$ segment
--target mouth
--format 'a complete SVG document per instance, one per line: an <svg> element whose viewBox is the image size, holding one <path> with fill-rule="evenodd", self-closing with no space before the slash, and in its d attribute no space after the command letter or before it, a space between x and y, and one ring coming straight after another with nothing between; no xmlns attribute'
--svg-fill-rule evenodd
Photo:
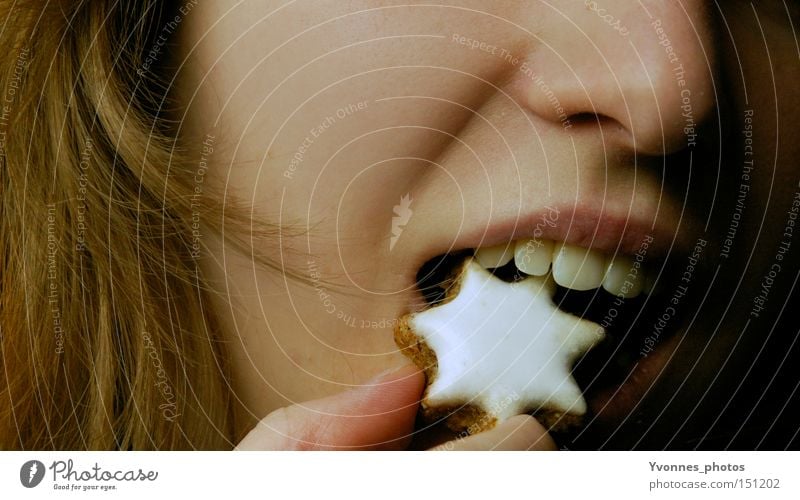
<svg viewBox="0 0 800 500"><path fill-rule="evenodd" d="M562 310L596 323L606 330L606 338L575 364L572 375L584 393L589 409L588 419L612 422L631 412L651 382L636 371L654 371L646 364L658 362L659 356L650 356L675 333L662 331L656 340L652 338L652 326L664 309L664 297L661 291L669 288L664 277L672 275L664 260L655 263L649 243L653 239L645 236L635 252L607 252L574 245L555 240L537 238L514 240L498 245L465 249L437 256L424 263L417 275L417 284L428 307L438 304L444 300L453 281L452 271L466 257L472 255L478 263L499 278L510 283L532 276L551 276L557 287L553 302Z"/></svg>

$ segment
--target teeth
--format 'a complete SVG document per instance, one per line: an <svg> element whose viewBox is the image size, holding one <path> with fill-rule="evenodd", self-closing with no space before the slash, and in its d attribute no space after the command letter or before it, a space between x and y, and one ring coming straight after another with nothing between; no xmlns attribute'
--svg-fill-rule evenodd
<svg viewBox="0 0 800 500"><path fill-rule="evenodd" d="M480 248L475 252L475 259L481 266L487 269L501 267L507 264L514 256L514 243L510 243L492 247Z"/></svg>
<svg viewBox="0 0 800 500"><path fill-rule="evenodd" d="M516 267L521 271L529 275L542 276L546 275L549 271L552 258L554 244L552 240L531 239L529 240L518 240L515 246L514 257Z"/></svg>
<svg viewBox="0 0 800 500"><path fill-rule="evenodd" d="M632 298L638 296L643 289L642 268L634 269L634 263L631 258L623 256L616 256L613 258L608 259L605 275L602 282L603 288L611 294L625 298Z"/></svg>
<svg viewBox="0 0 800 500"><path fill-rule="evenodd" d="M483 268L491 269L504 266L514 259L517 269L528 275L545 276L552 269L553 280L560 286L581 291L590 290L601 286L612 295L633 299L641 293L651 294L654 286L654 277L642 267L635 268L632 257L620 255L612 257L597 251L544 239L523 239L509 244L483 248L478 248L475 252L475 259Z"/></svg>
<svg viewBox="0 0 800 500"><path fill-rule="evenodd" d="M601 252L565 244L555 245L553 256L553 277L556 283L564 287L576 290L588 290L599 287L602 283L605 269L605 258Z"/></svg>

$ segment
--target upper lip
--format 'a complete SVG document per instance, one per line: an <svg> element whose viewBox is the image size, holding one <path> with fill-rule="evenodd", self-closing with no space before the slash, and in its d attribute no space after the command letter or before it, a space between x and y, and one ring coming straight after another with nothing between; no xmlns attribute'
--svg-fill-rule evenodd
<svg viewBox="0 0 800 500"><path fill-rule="evenodd" d="M634 213L614 213L609 210L598 210L586 204L547 206L519 215L502 219L495 223L465 231L455 240L447 253L459 250L500 245L516 240L536 238L556 241L580 247L590 248L609 254L634 255L642 249L643 243L647 243L646 252L648 258L662 259L671 253L685 254L688 246L686 241L680 237L676 227L666 227L662 224L652 224L653 218ZM551 224L542 222L556 212L558 218Z"/></svg>

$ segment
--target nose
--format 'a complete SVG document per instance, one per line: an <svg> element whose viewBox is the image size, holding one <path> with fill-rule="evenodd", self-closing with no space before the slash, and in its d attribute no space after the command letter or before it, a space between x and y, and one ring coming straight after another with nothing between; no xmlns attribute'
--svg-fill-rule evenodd
<svg viewBox="0 0 800 500"><path fill-rule="evenodd" d="M702 0L666 1L582 0L574 2L566 9L543 9L542 25L546 26L540 34L540 41L530 53L528 73L523 84L526 104L537 115L562 124L566 129L598 122L585 119L589 115L616 122L623 130L617 135L639 153L665 155L695 145L699 126L714 114L716 100L713 73L715 55L711 41L711 21L707 3Z"/></svg>

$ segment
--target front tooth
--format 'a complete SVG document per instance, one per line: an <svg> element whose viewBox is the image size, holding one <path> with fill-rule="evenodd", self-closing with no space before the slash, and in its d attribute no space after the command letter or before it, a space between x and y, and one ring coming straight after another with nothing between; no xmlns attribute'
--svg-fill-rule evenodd
<svg viewBox="0 0 800 500"><path fill-rule="evenodd" d="M475 253L475 259L481 266L487 269L501 267L507 264L514 257L514 245L510 243L508 244L498 245L496 246L477 249Z"/></svg>
<svg viewBox="0 0 800 500"><path fill-rule="evenodd" d="M599 287L602 283L605 266L605 260L603 254L597 251L561 243L555 246L553 256L553 277L556 283L564 287L576 290L588 290Z"/></svg>
<svg viewBox="0 0 800 500"><path fill-rule="evenodd" d="M644 271L640 268L633 270L634 263L631 258L624 256L618 256L608 259L605 275L603 279L602 285L604 289L613 295L625 298L632 298L638 296L642 289L643 281L642 273Z"/></svg>
<svg viewBox="0 0 800 500"><path fill-rule="evenodd" d="M532 239L528 240L518 240L515 246L514 256L516 267L521 271L529 275L542 276L548 273L552 259L554 243L552 240Z"/></svg>

